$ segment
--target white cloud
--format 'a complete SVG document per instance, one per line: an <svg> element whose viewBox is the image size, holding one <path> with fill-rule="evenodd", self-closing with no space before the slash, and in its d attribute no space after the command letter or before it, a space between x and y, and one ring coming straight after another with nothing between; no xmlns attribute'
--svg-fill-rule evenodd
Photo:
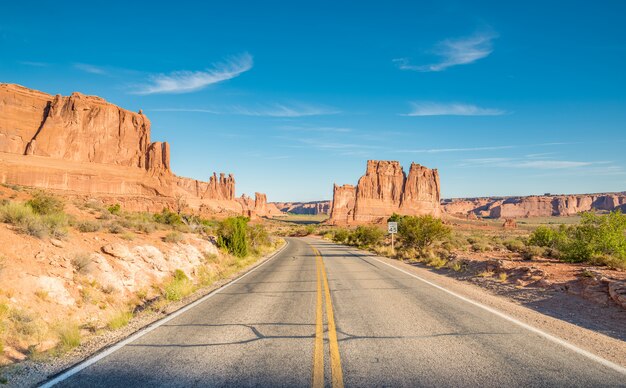
<svg viewBox="0 0 626 388"><path fill-rule="evenodd" d="M450 103L446 104L430 102L412 102L412 110L407 114L403 114L406 116L439 116L444 115L467 116L494 116L506 114L506 112L500 109L486 108L479 107L475 105L458 103Z"/></svg>
<svg viewBox="0 0 626 388"><path fill-rule="evenodd" d="M307 116L330 115L340 113L340 111L334 108L304 104L280 104L263 105L252 108L240 106L236 106L232 108L233 113L249 116L285 117L302 117Z"/></svg>
<svg viewBox="0 0 626 388"><path fill-rule="evenodd" d="M604 161L598 162L559 160L551 160L547 159L543 160L534 160L531 158L478 158L476 159L466 159L461 166L463 167L478 166L493 167L516 168L539 169L543 170L562 169L571 169L591 166L609 163Z"/></svg>
<svg viewBox="0 0 626 388"><path fill-rule="evenodd" d="M396 152L403 153L433 153L456 152L463 152L497 150L516 148L516 146L488 146L486 147L480 147L458 148L442 148L424 149L402 150Z"/></svg>
<svg viewBox="0 0 626 388"><path fill-rule="evenodd" d="M257 105L253 107L235 106L200 108L163 108L147 109L147 111L166 112L180 112L205 113L221 115L240 115L262 117L280 117L289 118L324 115L330 115L340 113L339 110L330 107L307 104L286 104L277 103L269 104ZM317 128L312 128L309 130L328 131L340 131L340 128L322 127ZM299 127L303 130L308 127ZM298 127L293 127L292 130Z"/></svg>
<svg viewBox="0 0 626 388"><path fill-rule="evenodd" d="M252 68L253 64L253 59L250 54L246 53L237 56L231 57L224 61L219 63L213 64L212 67L203 71L177 71L167 74L159 74L150 76L150 82L144 85L139 86L133 93L142 95L162 93L187 93L197 91L210 85L225 81L236 77Z"/></svg>
<svg viewBox="0 0 626 388"><path fill-rule="evenodd" d="M436 63L425 65L412 65L407 58L399 58L393 60L401 70L407 70L423 72L438 72L457 65L469 64L488 56L493 52L493 41L498 35L490 31L486 33L478 33L471 36L457 39L447 39L438 43L433 51L437 56L442 57L440 61Z"/></svg>
<svg viewBox="0 0 626 388"><path fill-rule="evenodd" d="M88 73L100 75L105 75L109 73L104 69L100 67L88 64L80 63L75 63L74 66L77 69Z"/></svg>

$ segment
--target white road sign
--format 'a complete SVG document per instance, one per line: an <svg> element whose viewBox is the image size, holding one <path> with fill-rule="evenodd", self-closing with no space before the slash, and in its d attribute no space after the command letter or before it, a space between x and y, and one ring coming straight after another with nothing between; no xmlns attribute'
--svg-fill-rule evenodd
<svg viewBox="0 0 626 388"><path fill-rule="evenodd" d="M398 225L397 222L388 222L388 233L394 234L397 233L398 229Z"/></svg>

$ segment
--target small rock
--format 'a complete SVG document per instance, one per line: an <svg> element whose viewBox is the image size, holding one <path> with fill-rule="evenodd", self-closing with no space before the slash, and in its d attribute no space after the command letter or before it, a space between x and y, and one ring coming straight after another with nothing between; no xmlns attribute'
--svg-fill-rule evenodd
<svg viewBox="0 0 626 388"><path fill-rule="evenodd" d="M609 284L608 287L609 293L612 299L619 305L624 308L626 308L626 282L622 282L614 281Z"/></svg>
<svg viewBox="0 0 626 388"><path fill-rule="evenodd" d="M103 246L101 249L104 253L108 254L116 258L122 259L127 257L131 255L130 250L124 245L117 243L111 243L113 244L108 244Z"/></svg>
<svg viewBox="0 0 626 388"><path fill-rule="evenodd" d="M53 238L51 240L50 238L50 243L54 246L60 248L62 248L64 245L64 243L60 240Z"/></svg>

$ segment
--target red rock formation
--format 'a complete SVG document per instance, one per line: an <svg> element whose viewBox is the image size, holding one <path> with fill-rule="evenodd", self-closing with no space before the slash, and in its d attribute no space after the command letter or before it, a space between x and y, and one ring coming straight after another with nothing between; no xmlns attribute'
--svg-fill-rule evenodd
<svg viewBox="0 0 626 388"><path fill-rule="evenodd" d="M398 161L375 161L369 160L367 164L366 174L360 178L357 187L348 185L342 186L335 185L331 215L329 222L334 224L349 223L375 223L382 222L395 212L406 215L421 215L428 214L439 216L440 212L439 204L440 192L440 186L438 172L413 163L407 178Z"/></svg>
<svg viewBox="0 0 626 388"><path fill-rule="evenodd" d="M341 186L334 184L332 208L329 222L336 224L350 223L354 221L354 211L356 199L356 187L352 185L345 185Z"/></svg>
<svg viewBox="0 0 626 388"><path fill-rule="evenodd" d="M513 219L507 218L504 223L503 226L504 229L516 229L517 227L517 222Z"/></svg>
<svg viewBox="0 0 626 388"><path fill-rule="evenodd" d="M69 97L54 96L17 85L0 84L0 182L31 186L81 195L97 196L104 200L119 202L131 209L142 210L158 210L173 203L176 197L184 197L192 210L223 214L246 214L248 210L254 210L255 204L245 205L235 200L235 181L233 175L215 174L206 182L175 176L170 169L170 144L163 142L150 143L150 121L141 112L135 113L120 108L98 97L74 93Z"/></svg>
<svg viewBox="0 0 626 388"><path fill-rule="evenodd" d="M595 210L614 210L624 208L626 204L626 193L604 193L598 194L558 195L551 195L501 198L479 198L447 200L442 203L445 213L463 215L470 213L477 213L484 217L501 218L541 217L558 216L568 216L575 215L581 212Z"/></svg>
<svg viewBox="0 0 626 388"><path fill-rule="evenodd" d="M275 206L281 211L286 213L315 215L320 214L330 214L331 201L314 201L312 202L290 202L274 203Z"/></svg>

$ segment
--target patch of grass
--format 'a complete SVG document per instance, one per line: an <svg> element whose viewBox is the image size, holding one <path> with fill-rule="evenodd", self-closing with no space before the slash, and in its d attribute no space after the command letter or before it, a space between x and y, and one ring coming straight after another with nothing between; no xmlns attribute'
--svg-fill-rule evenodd
<svg viewBox="0 0 626 388"><path fill-rule="evenodd" d="M478 274L476 275L484 278L493 277L495 273L492 271L484 271Z"/></svg>
<svg viewBox="0 0 626 388"><path fill-rule="evenodd" d="M448 263L448 268L449 268L456 272L460 272L464 270L464 268L463 263L459 260L454 260Z"/></svg>
<svg viewBox="0 0 626 388"><path fill-rule="evenodd" d="M125 232L121 234L120 237L121 238L128 241L133 241L135 237L135 235L133 233L129 232Z"/></svg>
<svg viewBox="0 0 626 388"><path fill-rule="evenodd" d="M545 249L541 247L537 246L529 246L524 248L521 252L522 257L526 260L533 260L543 256L545 256Z"/></svg>
<svg viewBox="0 0 626 388"><path fill-rule="evenodd" d="M498 276L498 281L501 283L503 283L507 281L508 276L505 272L501 272Z"/></svg>
<svg viewBox="0 0 626 388"><path fill-rule="evenodd" d="M116 330L126 326L132 318L133 316L132 312L127 310L117 310L107 322L107 328L111 330Z"/></svg>
<svg viewBox="0 0 626 388"><path fill-rule="evenodd" d="M182 241L184 237L181 233L176 231L172 231L167 234L167 235L163 237L163 241L169 243L177 243Z"/></svg>
<svg viewBox="0 0 626 388"><path fill-rule="evenodd" d="M174 275L172 279L164 285L164 289L163 293L166 300L171 301L177 301L189 295L194 291L194 287L193 283L183 271L178 268L174 273Z"/></svg>
<svg viewBox="0 0 626 388"><path fill-rule="evenodd" d="M48 291L40 289L41 290L36 290L34 294L35 294L36 297L43 301L47 301L49 296L49 295Z"/></svg>
<svg viewBox="0 0 626 388"><path fill-rule="evenodd" d="M56 330L59 341L57 348L57 352L64 353L80 345L81 343L81 338L80 329L78 325L69 321L66 321L57 323L57 330Z"/></svg>
<svg viewBox="0 0 626 388"><path fill-rule="evenodd" d="M39 238L43 238L49 235L56 237L64 237L67 233L66 226L68 222L67 214L61 212L53 213L47 213L43 214L35 212L29 205L23 203L9 202L0 206L0 221L14 225L17 231L26 234Z"/></svg>

